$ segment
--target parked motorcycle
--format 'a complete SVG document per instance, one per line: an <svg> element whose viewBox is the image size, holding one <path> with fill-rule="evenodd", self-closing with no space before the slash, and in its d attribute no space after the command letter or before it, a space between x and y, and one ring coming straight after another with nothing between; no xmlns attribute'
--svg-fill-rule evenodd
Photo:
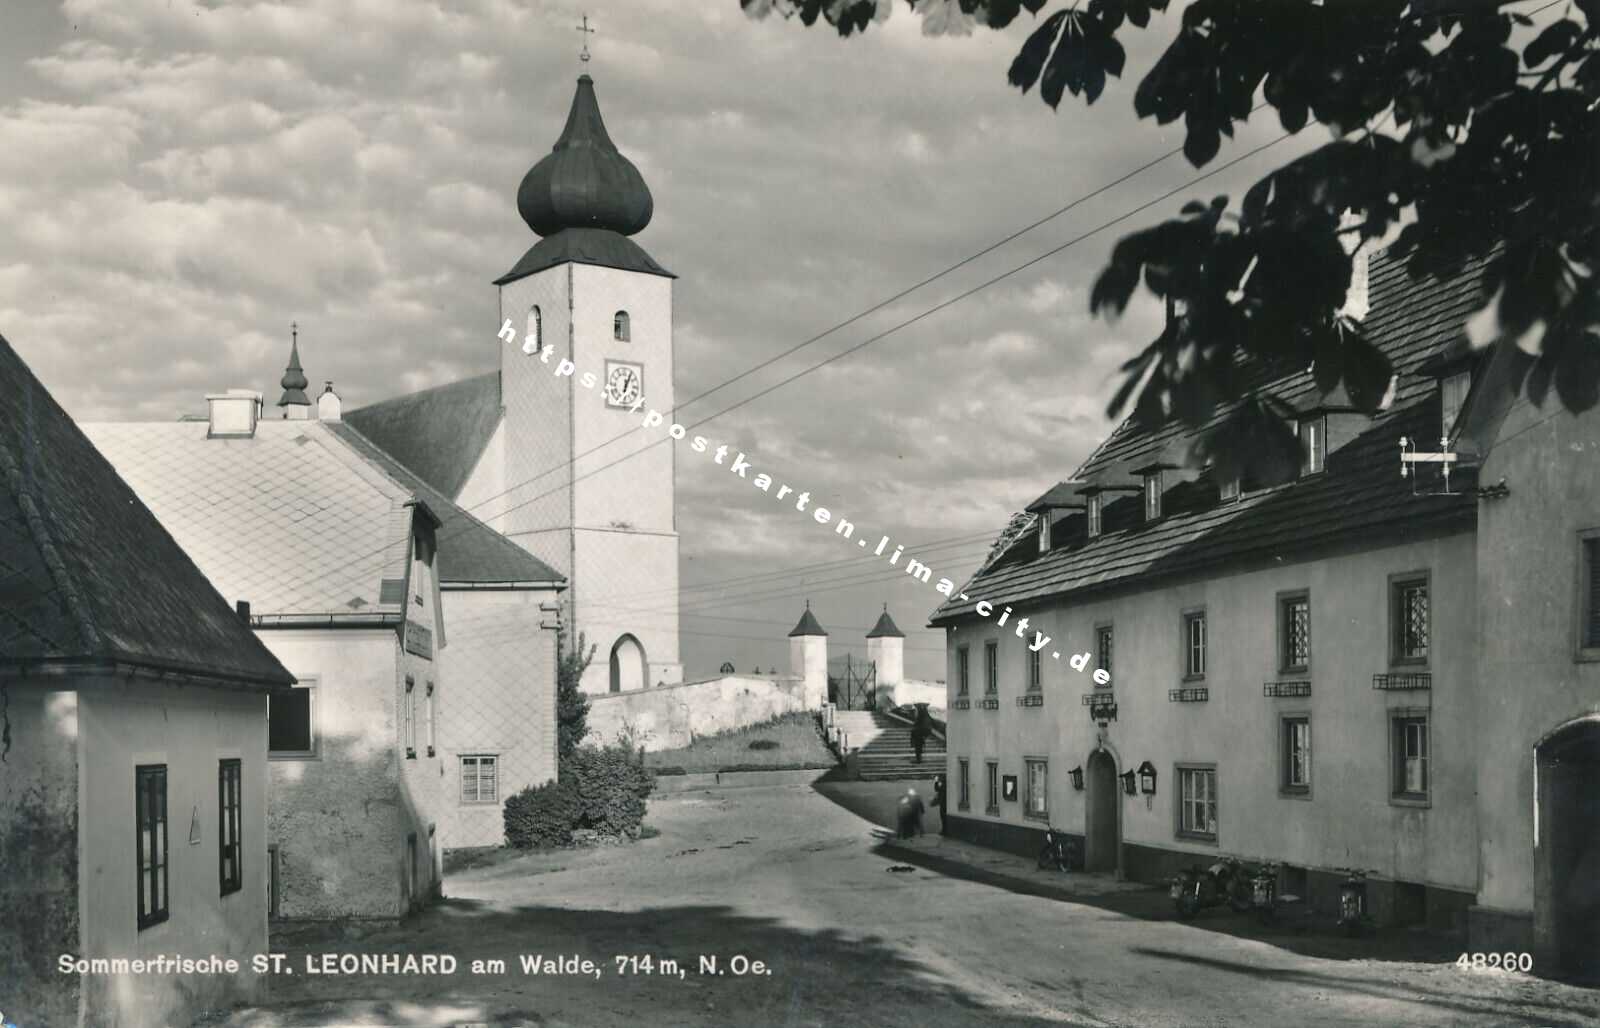
<svg viewBox="0 0 1600 1028"><path fill-rule="evenodd" d="M1366 934L1373 930L1375 923L1368 909L1366 882L1369 872L1363 869L1343 868L1338 870L1346 876L1340 885L1338 926L1346 933L1353 936Z"/></svg>
<svg viewBox="0 0 1600 1028"><path fill-rule="evenodd" d="M1276 915L1278 897L1277 890L1279 866L1276 862L1267 862L1259 865L1247 874L1250 889L1251 905L1263 922L1270 922Z"/></svg>
<svg viewBox="0 0 1600 1028"><path fill-rule="evenodd" d="M1054 869L1064 872L1081 869L1083 865L1080 840L1050 827L1047 829L1045 842L1038 855L1038 865L1040 869Z"/></svg>
<svg viewBox="0 0 1600 1028"><path fill-rule="evenodd" d="M1252 883L1239 861L1230 857L1222 857L1208 867L1193 865L1173 878L1170 891L1178 916L1183 919L1193 918L1201 909L1226 903L1237 912L1247 912L1253 908Z"/></svg>

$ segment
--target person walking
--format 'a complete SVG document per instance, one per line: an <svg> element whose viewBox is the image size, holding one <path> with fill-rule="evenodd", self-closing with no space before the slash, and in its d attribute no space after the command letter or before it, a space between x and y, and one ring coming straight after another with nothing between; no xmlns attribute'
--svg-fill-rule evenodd
<svg viewBox="0 0 1600 1028"><path fill-rule="evenodd" d="M899 799L897 807L899 838L910 838L914 830L917 835L924 834L922 816L925 808L922 800L914 787L908 789L906 794Z"/></svg>
<svg viewBox="0 0 1600 1028"><path fill-rule="evenodd" d="M920 764L922 760L922 754L927 739L932 733L933 728L932 721L926 704L917 704L917 712L910 734L912 744L914 751L915 763Z"/></svg>
<svg viewBox="0 0 1600 1028"><path fill-rule="evenodd" d="M939 831L941 835L946 834L946 806L947 800L945 790L945 779L943 775L935 775L933 788L934 792L930 805L938 810L940 817Z"/></svg>

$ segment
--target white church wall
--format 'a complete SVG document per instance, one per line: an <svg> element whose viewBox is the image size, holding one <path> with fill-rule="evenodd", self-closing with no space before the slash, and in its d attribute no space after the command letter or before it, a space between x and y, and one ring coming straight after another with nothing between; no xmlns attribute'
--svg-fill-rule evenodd
<svg viewBox="0 0 1600 1028"><path fill-rule="evenodd" d="M439 829L442 849L503 845L504 839L503 802L524 787L548 782L556 773L555 705L555 629L541 629L541 604L553 601L559 594L552 590L451 590L443 594L450 643L442 653L449 690L441 704L439 737L443 776L444 812ZM462 756L494 756L497 769L497 794L489 801L462 796Z"/></svg>
<svg viewBox="0 0 1600 1028"><path fill-rule="evenodd" d="M626 732L648 751L676 748L690 744L697 737L744 727L787 713L808 709L804 680L794 676L758 676L730 675L704 681L591 697L586 743L612 743Z"/></svg>
<svg viewBox="0 0 1600 1028"><path fill-rule="evenodd" d="M678 636L678 552L676 536L612 531L580 530L577 534L576 586L574 590L575 624L599 649L581 681L584 692L604 693L610 691L609 654L614 643L625 633L634 635L643 646L649 666L648 685L669 684L682 681Z"/></svg>
<svg viewBox="0 0 1600 1028"><path fill-rule="evenodd" d="M506 423L503 416L454 500L458 505L503 534L506 528L505 507L501 499L508 483L505 476Z"/></svg>

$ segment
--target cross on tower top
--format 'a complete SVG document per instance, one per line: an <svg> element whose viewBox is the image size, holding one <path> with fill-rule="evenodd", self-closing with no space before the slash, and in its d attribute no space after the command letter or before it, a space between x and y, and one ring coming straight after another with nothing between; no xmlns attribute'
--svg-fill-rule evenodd
<svg viewBox="0 0 1600 1028"><path fill-rule="evenodd" d="M583 46L579 56L580 61L586 63L592 59L588 49L587 42L587 36L595 33L597 30L589 26L587 15L584 14L582 25L575 27L575 30L585 34L583 37Z"/></svg>

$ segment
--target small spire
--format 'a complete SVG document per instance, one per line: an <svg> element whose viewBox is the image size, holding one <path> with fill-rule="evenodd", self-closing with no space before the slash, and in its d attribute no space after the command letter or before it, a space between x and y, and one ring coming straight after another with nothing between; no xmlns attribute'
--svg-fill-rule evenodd
<svg viewBox="0 0 1600 1028"><path fill-rule="evenodd" d="M311 404L304 391L309 384L301 366L298 350L298 325L296 321L291 323L292 342L289 362L279 384L284 391L276 405L282 408L287 408L291 406L310 408ZM285 417L289 413L285 409Z"/></svg>
<svg viewBox="0 0 1600 1028"><path fill-rule="evenodd" d="M795 628L789 633L789 637L808 636L827 636L826 632L820 625L811 611L809 600L807 600L805 610Z"/></svg>

